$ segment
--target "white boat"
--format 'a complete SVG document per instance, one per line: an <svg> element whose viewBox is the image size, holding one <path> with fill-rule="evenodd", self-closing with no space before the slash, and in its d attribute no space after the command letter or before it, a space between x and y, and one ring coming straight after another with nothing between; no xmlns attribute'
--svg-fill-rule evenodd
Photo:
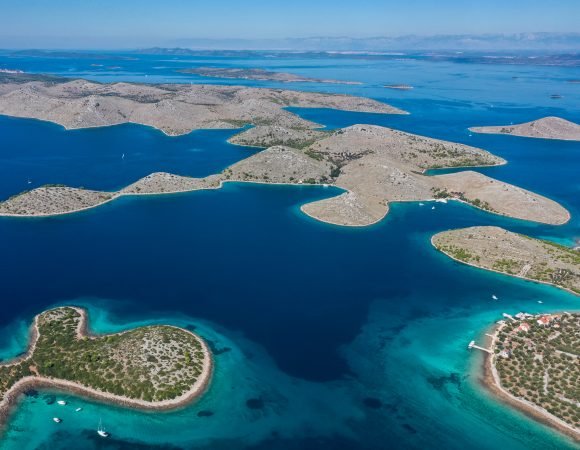
<svg viewBox="0 0 580 450"><path fill-rule="evenodd" d="M27 182L27 184L31 184L32 183L30 179L28 179Z"/></svg>
<svg viewBox="0 0 580 450"><path fill-rule="evenodd" d="M544 302L540 300L539 301L538 299L538 303L541 304Z"/></svg>
<svg viewBox="0 0 580 450"><path fill-rule="evenodd" d="M424 203L419 203L419 206L424 206Z"/></svg>
<svg viewBox="0 0 580 450"><path fill-rule="evenodd" d="M125 155L123 152L122 157L123 161L125 159Z"/></svg>
<svg viewBox="0 0 580 450"><path fill-rule="evenodd" d="M79 412L83 410L81 409L83 408L79 407L75 409L75 412Z"/></svg>
<svg viewBox="0 0 580 450"><path fill-rule="evenodd" d="M67 402L63 400L61 400L57 401L58 404L62 406L66 405L67 403Z"/></svg>
<svg viewBox="0 0 580 450"><path fill-rule="evenodd" d="M99 426L97 432L101 437L105 438L109 437L109 434L102 425L102 420L99 421Z"/></svg>
<svg viewBox="0 0 580 450"><path fill-rule="evenodd" d="M60 418L56 417L54 417L53 420L55 423L61 423L62 421Z"/></svg>
<svg viewBox="0 0 580 450"><path fill-rule="evenodd" d="M430 209L435 210L435 206L434 206Z"/></svg>
<svg viewBox="0 0 580 450"><path fill-rule="evenodd" d="M492 295L492 299L494 300L498 300L498 297L496 295Z"/></svg>

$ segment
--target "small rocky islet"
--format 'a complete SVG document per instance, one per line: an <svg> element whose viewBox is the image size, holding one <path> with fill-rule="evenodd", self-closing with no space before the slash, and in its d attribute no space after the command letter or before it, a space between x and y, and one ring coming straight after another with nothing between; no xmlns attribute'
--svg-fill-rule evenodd
<svg viewBox="0 0 580 450"><path fill-rule="evenodd" d="M469 130L476 133L493 134L503 134L523 137L575 141L580 141L580 125L558 117L545 117L540 119L520 124L512 125L495 126L473 127ZM558 98L558 96L552 96L552 98Z"/></svg>

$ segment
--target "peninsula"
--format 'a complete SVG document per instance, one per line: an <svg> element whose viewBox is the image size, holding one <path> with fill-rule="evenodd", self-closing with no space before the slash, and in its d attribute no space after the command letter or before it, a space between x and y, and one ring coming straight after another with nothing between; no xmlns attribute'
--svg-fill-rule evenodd
<svg viewBox="0 0 580 450"><path fill-rule="evenodd" d="M5 424L9 411L23 392L37 388L53 388L124 406L142 409L161 410L177 408L201 396L207 387L212 375L212 357L206 343L198 336L186 330L172 326L158 325L142 327L110 335L94 335L88 332L87 314L85 310L75 307L60 307L43 312L35 317L31 332L31 341L27 353L17 359L0 364L0 425Z"/></svg>
<svg viewBox="0 0 580 450"><path fill-rule="evenodd" d="M461 262L481 268L502 273L508 275L548 284L567 290L580 296L580 251L551 242L533 238L524 235L511 232L498 227L480 226L441 232L432 237L432 243L436 248L452 258Z"/></svg>
<svg viewBox="0 0 580 450"><path fill-rule="evenodd" d="M500 321L491 337L491 347L486 352L484 384L501 399L532 417L553 427L579 441L580 437L580 397L578 389L578 378L580 374L580 314L569 313L533 315L519 312L515 317L505 314L506 319Z"/></svg>
<svg viewBox="0 0 580 450"><path fill-rule="evenodd" d="M476 133L495 134L506 134L523 137L564 140L580 141L580 125L557 117L547 117L522 124L513 125L476 127L469 128L469 130Z"/></svg>
<svg viewBox="0 0 580 450"><path fill-rule="evenodd" d="M285 106L325 107L345 110L400 114L404 112L374 100L347 96L229 86L149 85L123 83L99 84L82 80L64 81L46 80L15 82L12 74L9 82L0 84L0 113L52 121L70 128L83 128L129 122L148 124L173 135L185 133L198 128L230 128L250 123L255 126L231 138L231 143L265 147L263 151L205 178L192 178L163 173L154 173L116 192L102 192L63 186L46 186L22 193L0 203L0 216L39 216L71 213L103 204L125 195L159 194L221 187L223 182L243 182L334 185L347 191L338 196L304 205L301 211L319 220L339 225L366 226L381 220L389 211L389 202L437 200L457 200L497 214L549 224L562 224L569 220L569 213L554 201L473 171L430 176L424 172L435 168L487 166L505 164L504 160L484 150L462 144L439 140L372 125L356 125L333 131L316 130L317 125L287 111Z"/></svg>
<svg viewBox="0 0 580 450"><path fill-rule="evenodd" d="M177 71L181 73L193 74L206 77L229 79L241 79L259 81L274 81L286 83L295 82L323 83L332 84L337 84L358 85L362 84L361 82L347 81L343 81L331 79L322 79L305 77L290 73L270 71L256 68L231 68L209 67L200 67L196 68L182 69Z"/></svg>

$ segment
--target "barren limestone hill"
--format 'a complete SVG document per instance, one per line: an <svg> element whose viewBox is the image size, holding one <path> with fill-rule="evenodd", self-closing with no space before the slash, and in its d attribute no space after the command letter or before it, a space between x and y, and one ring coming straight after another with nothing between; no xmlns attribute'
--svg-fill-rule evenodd
<svg viewBox="0 0 580 450"><path fill-rule="evenodd" d="M302 206L305 213L324 221L344 225L368 225L381 219L388 211L388 203L395 201L418 201L433 198L455 198L489 211L522 219L550 223L565 223L569 218L567 211L555 202L520 188L495 180L473 171L437 176L426 176L422 173L428 169L443 167L487 166L501 164L506 161L483 150L465 145L433 139L378 126L364 125L356 125L334 132L306 147L303 152L314 159L331 163L333 184L350 192L337 197ZM248 137L250 130L240 135Z"/></svg>
<svg viewBox="0 0 580 450"><path fill-rule="evenodd" d="M87 334L87 319L85 310L73 307L60 307L42 313L34 319L31 347L26 355L15 360L0 364L0 422L6 418L8 409L23 391L37 387L53 387L124 405L151 409L176 407L185 402L190 401L203 392L211 376L212 362L208 347L199 337L188 331L177 327L160 325L142 327L115 334L94 336Z"/></svg>
<svg viewBox="0 0 580 450"><path fill-rule="evenodd" d="M566 140L580 141L580 125L557 117L546 117L541 119L521 124L505 126L496 126L474 127L470 128L470 131L478 133L497 134L508 134L516 136L535 138Z"/></svg>
<svg viewBox="0 0 580 450"><path fill-rule="evenodd" d="M163 173L154 173L117 192L101 192L58 186L45 186L13 197L0 204L0 215L33 216L70 213L96 206L124 195L169 193L221 187L223 181L240 181L297 184L331 184L346 190L343 195L302 206L304 212L320 220L341 225L364 226L376 222L387 214L390 202L427 200L435 198L457 199L492 212L522 219L552 224L566 223L569 213L555 202L535 194L471 171L439 176L425 176L425 170L446 167L485 166L503 164L504 160L484 150L457 143L448 142L372 125L355 125L331 132L315 129L315 124L285 110L286 106L323 107L353 111L402 114L400 110L374 100L344 95L334 95L285 90L205 85L149 85L126 83L102 84L84 80L34 79L22 74L26 81L14 81L15 74L4 80L0 75L0 113L52 121L72 129L132 122L153 126L173 135L182 134L198 128L231 128L250 123L256 125L229 139L231 143L264 147L265 150L231 166L221 173L198 179Z"/></svg>
<svg viewBox="0 0 580 450"><path fill-rule="evenodd" d="M329 135L329 132L312 129L293 129L275 125L265 125L251 128L230 138L229 142L236 145L253 146L266 148L279 145L302 149Z"/></svg>
<svg viewBox="0 0 580 450"><path fill-rule="evenodd" d="M563 288L580 295L580 252L551 242L536 239L508 231L498 227L484 226L486 227L475 227L446 231L435 235L432 239L433 245L438 249L454 259L486 269L496 271L510 275L550 284Z"/></svg>
<svg viewBox="0 0 580 450"><path fill-rule="evenodd" d="M329 133L306 129L290 129L280 126L260 126L247 130L232 138L233 142L255 145L284 142L294 145L274 145L227 168L222 173L199 179L163 173L154 173L117 192L103 193L67 188L39 188L12 198L0 204L0 214L29 216L72 212L100 204L123 195L166 193L218 188L225 181L298 184L325 184L337 186L348 191L339 196L311 203L302 207L303 212L319 220L339 225L364 226L377 222L387 214L390 202L438 199L456 199L491 212L517 218L552 224L566 223L570 214L554 201L517 187L495 180L473 171L467 171L446 175L428 176L423 173L429 168L497 165L506 161L483 150L461 144L438 140L372 125L356 125Z"/></svg>
<svg viewBox="0 0 580 450"><path fill-rule="evenodd" d="M31 191L27 191L11 197L5 201L0 203L0 215L33 216L54 215L63 214L88 208L109 201L116 196L116 193L106 192L75 188L64 186L44 186Z"/></svg>
<svg viewBox="0 0 580 450"><path fill-rule="evenodd" d="M179 135L188 133L195 129L234 128L247 124L281 125L288 128L311 128L317 125L283 109L290 106L298 107L329 108L350 111L397 114L404 114L401 110L374 100L351 96L283 90L214 85L152 85L125 83L102 84L80 79L60 82L46 81L42 79L22 83L3 80L0 76L0 114L51 121L70 129L104 126L125 123L139 123L157 128L169 135Z"/></svg>
<svg viewBox="0 0 580 450"><path fill-rule="evenodd" d="M506 216L521 219L556 225L564 224L571 218L568 211L556 202L552 200L521 188L489 177L480 173L472 171L464 171L450 174L441 175L433 177L440 187L431 188L437 198L458 199L484 210Z"/></svg>

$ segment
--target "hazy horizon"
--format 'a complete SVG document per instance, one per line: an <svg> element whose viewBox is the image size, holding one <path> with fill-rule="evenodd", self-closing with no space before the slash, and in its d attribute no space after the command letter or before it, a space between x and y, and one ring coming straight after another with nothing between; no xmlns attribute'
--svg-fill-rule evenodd
<svg viewBox="0 0 580 450"><path fill-rule="evenodd" d="M435 4L429 0L412 0L404 4L388 0L360 0L356 2L321 0L314 2L299 0L289 3L260 0L249 0L243 3L227 0L216 3L189 2L184 0L167 0L161 4L153 0L128 0L121 2L106 0L98 2L77 2L70 0L56 0L49 3L41 0L32 0L25 2L11 2L3 5L0 17L0 48L27 48L128 49L155 46L177 46L184 42L200 41L285 42L294 39L311 41L319 37L358 40L394 39L410 35L418 36L467 35L473 36L515 34L577 33L580 4L577 0L561 0L555 4L539 0L489 0L485 2L466 0L443 0Z"/></svg>
<svg viewBox="0 0 580 450"><path fill-rule="evenodd" d="M35 39L0 39L0 48L6 50L29 50L114 51L133 51L146 48L180 48L198 50L229 50L324 51L407 51L420 50L515 51L520 50L560 52L580 52L580 33L574 32L538 32L528 33L437 34L433 35L408 34L393 36L386 35L363 38L344 36L320 36L261 39L203 38L184 38L168 40L153 39L145 41L138 38L122 40L124 45L116 45L117 38L103 38L93 41L82 41L76 40L71 45L71 39L62 38L62 43L56 38L44 40L45 45L36 45Z"/></svg>

